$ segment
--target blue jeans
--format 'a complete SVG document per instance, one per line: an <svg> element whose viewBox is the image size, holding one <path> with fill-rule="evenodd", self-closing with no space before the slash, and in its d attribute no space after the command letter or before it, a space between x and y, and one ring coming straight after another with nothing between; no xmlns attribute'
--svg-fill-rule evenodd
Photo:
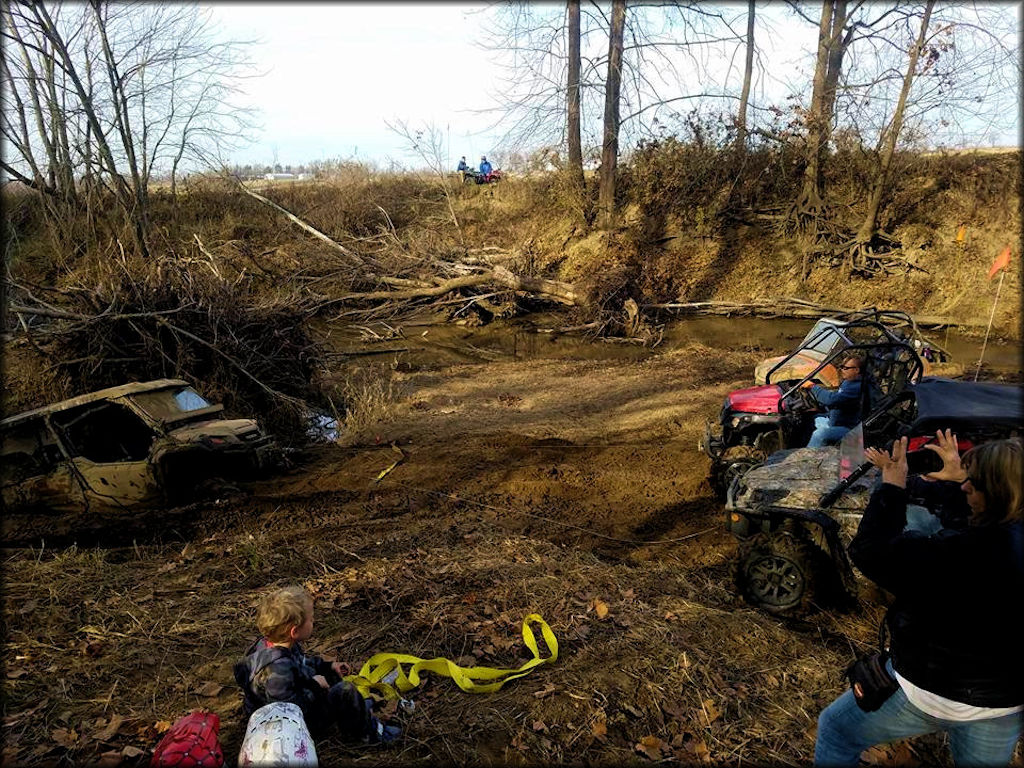
<svg viewBox="0 0 1024 768"><path fill-rule="evenodd" d="M943 525L940 519L925 508L921 506L913 504L908 504L906 511L907 524L904 528L904 532L915 531L920 533L925 536L931 536L943 529Z"/></svg>
<svg viewBox="0 0 1024 768"><path fill-rule="evenodd" d="M939 731L948 732L954 764L958 766L1007 766L1012 758L1016 743L1022 732L1022 713L971 722L958 722L939 719L923 713L908 701L902 689L898 689L876 712L864 712L857 705L852 692L848 690L825 709L819 716L814 761L815 766L857 766L862 752L874 745ZM891 661L887 667L892 671Z"/></svg>
<svg viewBox="0 0 1024 768"><path fill-rule="evenodd" d="M817 416L814 421L815 429L810 438L808 443L808 447L821 447L827 445L831 445L838 444L845 435L850 431L850 427L829 426L829 421L827 417L823 416Z"/></svg>

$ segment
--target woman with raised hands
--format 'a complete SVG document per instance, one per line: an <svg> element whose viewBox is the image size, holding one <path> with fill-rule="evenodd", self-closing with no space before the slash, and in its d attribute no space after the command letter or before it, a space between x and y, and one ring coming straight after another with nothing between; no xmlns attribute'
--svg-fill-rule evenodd
<svg viewBox="0 0 1024 768"><path fill-rule="evenodd" d="M927 476L938 483L958 483L970 511L966 526L960 530L944 529L928 536L907 528L907 438L898 439L890 452L869 448L864 456L882 470L882 484L874 491L850 548L851 559L865 575L895 597L886 616L891 636L887 668L898 684L894 693L874 712L864 712L848 690L819 715L815 765L856 766L862 751L876 744L939 731L947 733L955 764L972 766L1009 765L1021 732L1024 707L1024 641L1022 630L1024 596L1024 447L1018 438L994 441L972 448L960 458L955 437L949 430L937 433L936 444L927 446L943 459L942 469Z"/></svg>

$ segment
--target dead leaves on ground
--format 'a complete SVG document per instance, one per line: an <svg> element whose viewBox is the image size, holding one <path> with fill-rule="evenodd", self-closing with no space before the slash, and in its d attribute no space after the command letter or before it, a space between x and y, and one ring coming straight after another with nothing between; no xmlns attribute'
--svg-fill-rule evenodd
<svg viewBox="0 0 1024 768"><path fill-rule="evenodd" d="M666 742L659 737L651 735L645 736L634 746L635 750L653 761L660 761L667 758L672 758L684 764L701 763L711 763L711 757L709 749L704 741L690 732L686 731L675 736L670 742Z"/></svg>
<svg viewBox="0 0 1024 768"><path fill-rule="evenodd" d="M74 754L76 762L110 768L127 764L137 764L139 758L146 754L173 725L170 720L146 721L117 714L49 728L46 732L47 742L21 747L20 736L14 728L38 717L41 710L50 705L50 699L45 699L33 708L3 717L5 741L2 765L19 765L31 760L50 760L66 753ZM214 683L208 683L194 692L200 695L216 695L225 687Z"/></svg>
<svg viewBox="0 0 1024 768"><path fill-rule="evenodd" d="M126 717L116 713L107 718L102 717L80 723L76 726L56 727L49 730L50 744L40 744L27 753L17 749L17 743L6 745L4 763L19 764L28 755L38 758L51 754L56 750L64 750L85 758L88 764L110 768L134 761L148 752L147 748L133 744L111 748L117 740L126 738L143 743L154 743L172 724L166 720L153 723L141 723L138 719ZM5 728L13 725L16 721L36 712L47 701L30 710L4 719Z"/></svg>

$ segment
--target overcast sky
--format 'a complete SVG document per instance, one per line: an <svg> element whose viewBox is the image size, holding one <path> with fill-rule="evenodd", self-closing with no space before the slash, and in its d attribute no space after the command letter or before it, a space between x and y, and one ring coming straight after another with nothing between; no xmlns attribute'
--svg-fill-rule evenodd
<svg viewBox="0 0 1024 768"><path fill-rule="evenodd" d="M498 131L487 131L496 117L472 111L501 102L501 71L493 55L476 44L491 17L486 5L466 3L397 4L388 2L369 5L349 3L215 3L209 6L224 35L233 39L261 39L251 47L252 58L266 75L246 81L248 103L258 108L262 129L252 147L234 153L231 159L240 164L278 162L294 165L317 159L354 158L386 166L391 159L405 165L419 165L407 149L407 144L385 125L401 119L414 128L432 124L443 133L448 157L453 166L462 153L475 165L482 153L495 152ZM809 84L810 51L817 33L812 25L796 22L780 3L758 5L759 23L772 25L770 34L759 29L759 41L771 63L751 98L785 98L784 79ZM1017 144L1017 128L988 143ZM740 14L745 5L731 5Z"/></svg>
<svg viewBox="0 0 1024 768"><path fill-rule="evenodd" d="M259 141L249 149L235 154L237 161L272 163L275 147L281 164L297 164L310 160L352 156L384 164L390 158L406 163L405 142L388 129L385 123L403 120L415 128L431 123L450 136L452 156L466 155L471 159L491 150L491 138L481 134L493 119L468 112L497 97L493 92L498 72L485 51L472 43L484 18L481 5L453 4L242 4L215 4L212 11L227 35L235 39L262 38L253 58L268 74L245 84L252 103L260 107L263 130Z"/></svg>

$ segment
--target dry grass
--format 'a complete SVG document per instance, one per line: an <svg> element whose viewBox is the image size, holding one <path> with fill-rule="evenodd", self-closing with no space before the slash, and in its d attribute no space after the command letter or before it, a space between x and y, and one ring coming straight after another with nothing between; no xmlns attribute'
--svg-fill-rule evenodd
<svg viewBox="0 0 1024 768"><path fill-rule="evenodd" d="M348 374L343 383L337 386L338 402L344 404L344 411L340 419L339 445L355 445L371 440L379 431L379 427L392 421L396 395L393 373L394 364L368 366Z"/></svg>

